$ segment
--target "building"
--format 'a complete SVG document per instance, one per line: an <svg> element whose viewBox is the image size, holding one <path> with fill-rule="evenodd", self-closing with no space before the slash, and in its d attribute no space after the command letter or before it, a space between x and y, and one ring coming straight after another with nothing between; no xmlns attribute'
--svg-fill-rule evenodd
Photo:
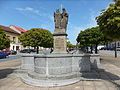
<svg viewBox="0 0 120 90"><path fill-rule="evenodd" d="M11 25L9 27L1 25L0 26L5 32L7 36L10 40L10 48L8 49L12 50L16 50L15 51L23 49L23 47L20 42L18 38L20 34L21 34L27 31L28 30L26 30L22 28L17 26Z"/></svg>
<svg viewBox="0 0 120 90"><path fill-rule="evenodd" d="M20 34L21 34L27 31L27 30L24 29L20 27L14 25L10 25L9 27Z"/></svg>
<svg viewBox="0 0 120 90"><path fill-rule="evenodd" d="M107 47L112 48L116 47L115 46L115 42L112 42L108 44ZM118 41L117 40L116 45L117 48L120 47L120 41Z"/></svg>

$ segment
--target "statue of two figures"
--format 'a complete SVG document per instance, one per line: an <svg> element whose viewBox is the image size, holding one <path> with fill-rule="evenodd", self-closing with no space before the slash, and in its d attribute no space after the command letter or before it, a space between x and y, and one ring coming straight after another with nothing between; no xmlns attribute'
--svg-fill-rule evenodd
<svg viewBox="0 0 120 90"><path fill-rule="evenodd" d="M55 29L64 29L66 33L66 31L68 20L68 14L65 9L64 7L62 10L62 11L61 13L59 9L56 10L56 12L54 12L54 19L55 25Z"/></svg>

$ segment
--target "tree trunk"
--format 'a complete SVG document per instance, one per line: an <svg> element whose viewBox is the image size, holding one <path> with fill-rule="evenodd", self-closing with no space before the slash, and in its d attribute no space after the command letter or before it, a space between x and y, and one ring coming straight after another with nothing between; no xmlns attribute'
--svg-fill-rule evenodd
<svg viewBox="0 0 120 90"><path fill-rule="evenodd" d="M91 53L93 53L92 50L93 52L93 47L91 45L90 50L91 48Z"/></svg>
<svg viewBox="0 0 120 90"><path fill-rule="evenodd" d="M95 54L97 54L98 53L97 48L98 45L96 43L95 48Z"/></svg>
<svg viewBox="0 0 120 90"><path fill-rule="evenodd" d="M117 58L117 52L116 41L115 42L115 46L114 50L115 52L115 58Z"/></svg>
<svg viewBox="0 0 120 90"><path fill-rule="evenodd" d="M88 47L86 47L86 51L88 54Z"/></svg>
<svg viewBox="0 0 120 90"><path fill-rule="evenodd" d="M39 52L39 47L37 45L37 55Z"/></svg>

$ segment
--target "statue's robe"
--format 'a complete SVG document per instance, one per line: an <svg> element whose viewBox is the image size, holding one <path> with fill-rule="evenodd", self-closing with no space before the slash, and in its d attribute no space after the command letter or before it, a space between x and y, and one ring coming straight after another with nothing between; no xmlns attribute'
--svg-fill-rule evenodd
<svg viewBox="0 0 120 90"><path fill-rule="evenodd" d="M67 13L63 13L62 15L61 26L62 29L66 29L68 20L68 14Z"/></svg>
<svg viewBox="0 0 120 90"><path fill-rule="evenodd" d="M60 30L61 26L61 21L62 17L61 13L54 13L54 16L55 28L59 28Z"/></svg>

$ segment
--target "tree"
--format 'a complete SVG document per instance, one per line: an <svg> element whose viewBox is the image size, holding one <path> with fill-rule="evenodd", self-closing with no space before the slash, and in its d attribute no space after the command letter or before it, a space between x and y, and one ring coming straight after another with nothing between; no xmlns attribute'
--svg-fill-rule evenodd
<svg viewBox="0 0 120 90"><path fill-rule="evenodd" d="M78 44L79 42L81 47L85 46L87 49L88 52L88 48L86 47L90 46L91 50L91 54L92 52L93 46L95 46L95 53L97 53L97 46L102 43L108 40L103 34L102 31L101 33L98 26L96 27L89 28L85 30L80 32L76 40L77 40Z"/></svg>
<svg viewBox="0 0 120 90"><path fill-rule="evenodd" d="M86 30L82 31L81 31L78 36L77 39L76 39L79 44L79 47L84 48L88 48L86 47L90 46L88 34ZM88 52L88 49L87 50Z"/></svg>
<svg viewBox="0 0 120 90"><path fill-rule="evenodd" d="M71 44L71 42L69 41L67 41L67 47L69 50L75 48L75 45Z"/></svg>
<svg viewBox="0 0 120 90"><path fill-rule="evenodd" d="M6 48L9 48L10 46L10 41L6 35L2 28L0 28L0 50L2 50Z"/></svg>
<svg viewBox="0 0 120 90"><path fill-rule="evenodd" d="M54 47L53 46L53 37L51 33L47 30L38 28L34 28L26 32L21 35L20 35L19 39L21 43L22 41L22 45L25 46L31 46L37 48L37 52L38 54L39 46L46 48Z"/></svg>
<svg viewBox="0 0 120 90"><path fill-rule="evenodd" d="M116 2L114 3L109 5L109 6L106 10L102 11L102 13L96 18L97 20L97 24L99 25L100 29L104 34L105 35L110 38L114 40L115 42L115 57L117 57L116 45L116 41L119 40L120 40L120 0L113 0Z"/></svg>

